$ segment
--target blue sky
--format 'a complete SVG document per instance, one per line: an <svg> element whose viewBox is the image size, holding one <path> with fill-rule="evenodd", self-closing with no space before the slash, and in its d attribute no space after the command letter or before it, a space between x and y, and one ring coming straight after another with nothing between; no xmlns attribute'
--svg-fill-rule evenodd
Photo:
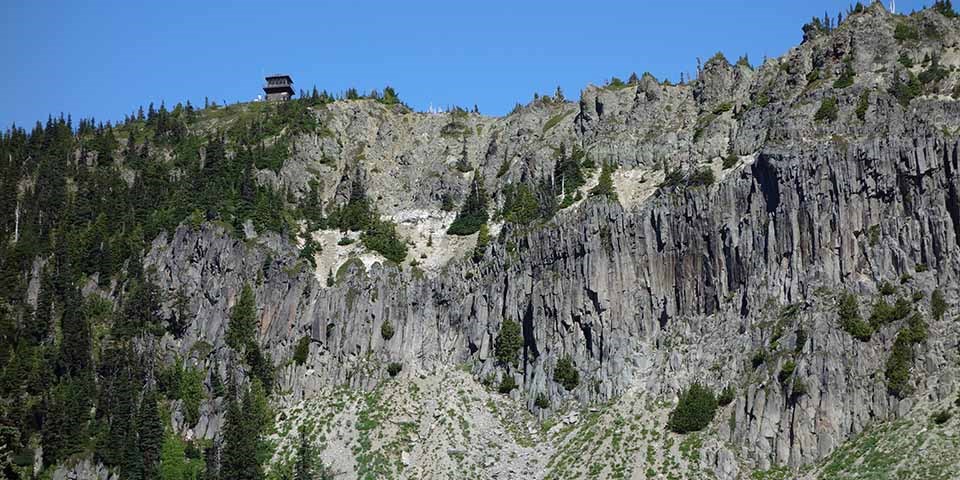
<svg viewBox="0 0 960 480"><path fill-rule="evenodd" d="M552 93L559 84L569 98L576 98L585 85L645 71L677 81L681 72L695 72L697 56L705 60L720 50L733 60L745 52L756 65L764 56L778 56L801 40L801 27L811 16L844 11L852 1L806 0L547 1L542 2L504 1L335 2L315 1L92 1L5 0L0 7L0 35L8 69L0 78L0 126L5 128L13 122L28 127L49 114L70 113L74 116L116 121L142 104L187 101L202 106L205 97L221 102L248 101L260 93L263 73L289 72L300 89L316 87L338 93L351 86L363 91L392 84L404 101L420 111L430 106L479 106L482 113L502 115L518 102L527 103L535 92ZM924 0L899 0L900 12L922 7Z"/></svg>

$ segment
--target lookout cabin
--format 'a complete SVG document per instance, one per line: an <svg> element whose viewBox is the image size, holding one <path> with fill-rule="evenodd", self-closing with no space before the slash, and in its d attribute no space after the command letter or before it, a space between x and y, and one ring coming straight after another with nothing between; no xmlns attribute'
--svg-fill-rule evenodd
<svg viewBox="0 0 960 480"><path fill-rule="evenodd" d="M294 91L292 87L293 82L290 76L286 75L277 74L266 76L265 79L266 83L263 87L267 101L278 101L287 100L294 96Z"/></svg>

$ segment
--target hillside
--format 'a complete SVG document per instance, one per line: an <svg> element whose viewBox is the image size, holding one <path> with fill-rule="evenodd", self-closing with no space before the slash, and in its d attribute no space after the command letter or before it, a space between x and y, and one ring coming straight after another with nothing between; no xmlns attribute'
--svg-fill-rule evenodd
<svg viewBox="0 0 960 480"><path fill-rule="evenodd" d="M956 478L960 472L960 54L960 21L947 1L908 16L890 14L879 4L852 8L839 23L815 19L804 27L804 42L761 66L714 55L688 83L672 84L647 74L584 88L577 101L546 94L500 118L460 109L440 114L413 112L393 90L336 97L320 91L289 102L145 109L117 125L52 118L29 132L15 127L0 138L0 469L7 478L299 478L309 463L319 478L719 478Z"/></svg>

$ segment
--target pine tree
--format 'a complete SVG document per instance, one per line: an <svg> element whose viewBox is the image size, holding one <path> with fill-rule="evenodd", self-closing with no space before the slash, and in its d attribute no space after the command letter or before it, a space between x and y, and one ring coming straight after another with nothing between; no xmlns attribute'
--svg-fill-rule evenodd
<svg viewBox="0 0 960 480"><path fill-rule="evenodd" d="M249 389L245 392L242 401L238 397L237 388L231 383L229 398L227 406L223 431L224 444L221 461L220 478L235 480L259 480L263 478L262 470L258 460L257 454L261 423L254 413L254 401Z"/></svg>
<svg viewBox="0 0 960 480"><path fill-rule="evenodd" d="M229 322L227 327L226 340L227 345L239 352L241 352L252 347L256 346L256 311L255 299L253 291L249 284L244 284L238 301L231 311Z"/></svg>
<svg viewBox="0 0 960 480"><path fill-rule="evenodd" d="M488 218L487 207L487 197L484 185L483 177L477 172L472 183L467 197L464 201L463 206L454 221L448 229L446 234L459 235L470 235L479 231L480 227L487 222Z"/></svg>
<svg viewBox="0 0 960 480"><path fill-rule="evenodd" d="M93 363L91 355L92 345L92 334L89 322L84 313L82 306L82 300L79 290L71 286L66 293L63 314L61 318L61 330L64 339L60 345L60 371L65 375L79 378L91 372Z"/></svg>
<svg viewBox="0 0 960 480"><path fill-rule="evenodd" d="M151 391L145 394L140 407L138 422L139 438L139 450L143 458L142 480L156 480L160 478L159 462L161 449L164 439L164 427L160 416L157 397L155 392Z"/></svg>

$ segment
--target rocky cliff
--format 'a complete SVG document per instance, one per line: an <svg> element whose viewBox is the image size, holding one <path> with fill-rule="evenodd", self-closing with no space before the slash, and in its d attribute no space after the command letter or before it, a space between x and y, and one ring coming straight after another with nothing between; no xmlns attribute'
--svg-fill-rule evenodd
<svg viewBox="0 0 960 480"><path fill-rule="evenodd" d="M957 305L960 300L960 74L960 21L931 10L898 17L875 5L853 14L833 31L811 29L802 45L757 67L716 56L704 64L696 79L676 86L649 76L585 88L577 103L546 96L499 119L471 113L420 114L366 100L339 101L312 110L323 130L299 136L282 170L258 172L258 181L286 188L298 200L317 188L325 206L343 205L358 181L411 247L405 264L397 265L355 243L337 242L345 234L332 230L303 231L295 241L249 228L241 239L213 223L182 226L155 239L144 262L168 297L184 292L192 319L184 339L165 338L166 353L208 367L231 363L224 337L227 319L244 283L253 285L258 306L259 343L279 365L276 466L289 460L292 427L310 424L324 458L348 478L438 478L442 476L489 478L651 478L686 477L747 478L752 474L836 478L862 462L834 468L838 451L852 456L846 442L881 426L912 418L958 398L960 349ZM580 149L597 164L577 198L548 221L523 226L495 217L491 225L495 238L476 261L471 255L477 238L445 235L455 213L443 210L445 200L460 204L476 178L485 183L494 211L505 203L508 184L552 182L560 146ZM892 394L884 371L906 318L879 325L868 339L857 339L841 326L837 305L843 293L852 293L864 319L884 297L905 297L927 324L928 337L914 346L907 395ZM706 431L686 437L664 432L665 419L682 389L695 382L736 392ZM521 325L522 350L515 366L497 361L495 344L505 321ZM211 401L197 425L178 425L185 434L214 438L221 416ZM589 194L603 166L611 164L618 202ZM553 375L561 359L571 360L580 380L570 391ZM310 352L302 366L291 361L296 343L308 335ZM299 256L306 238L321 242L312 265ZM947 300L947 313L936 317L929 302L935 289ZM490 389L511 376L519 387L502 396ZM960 461L954 453L938 471L956 474ZM393 362L403 366L395 378L386 369Z"/></svg>

